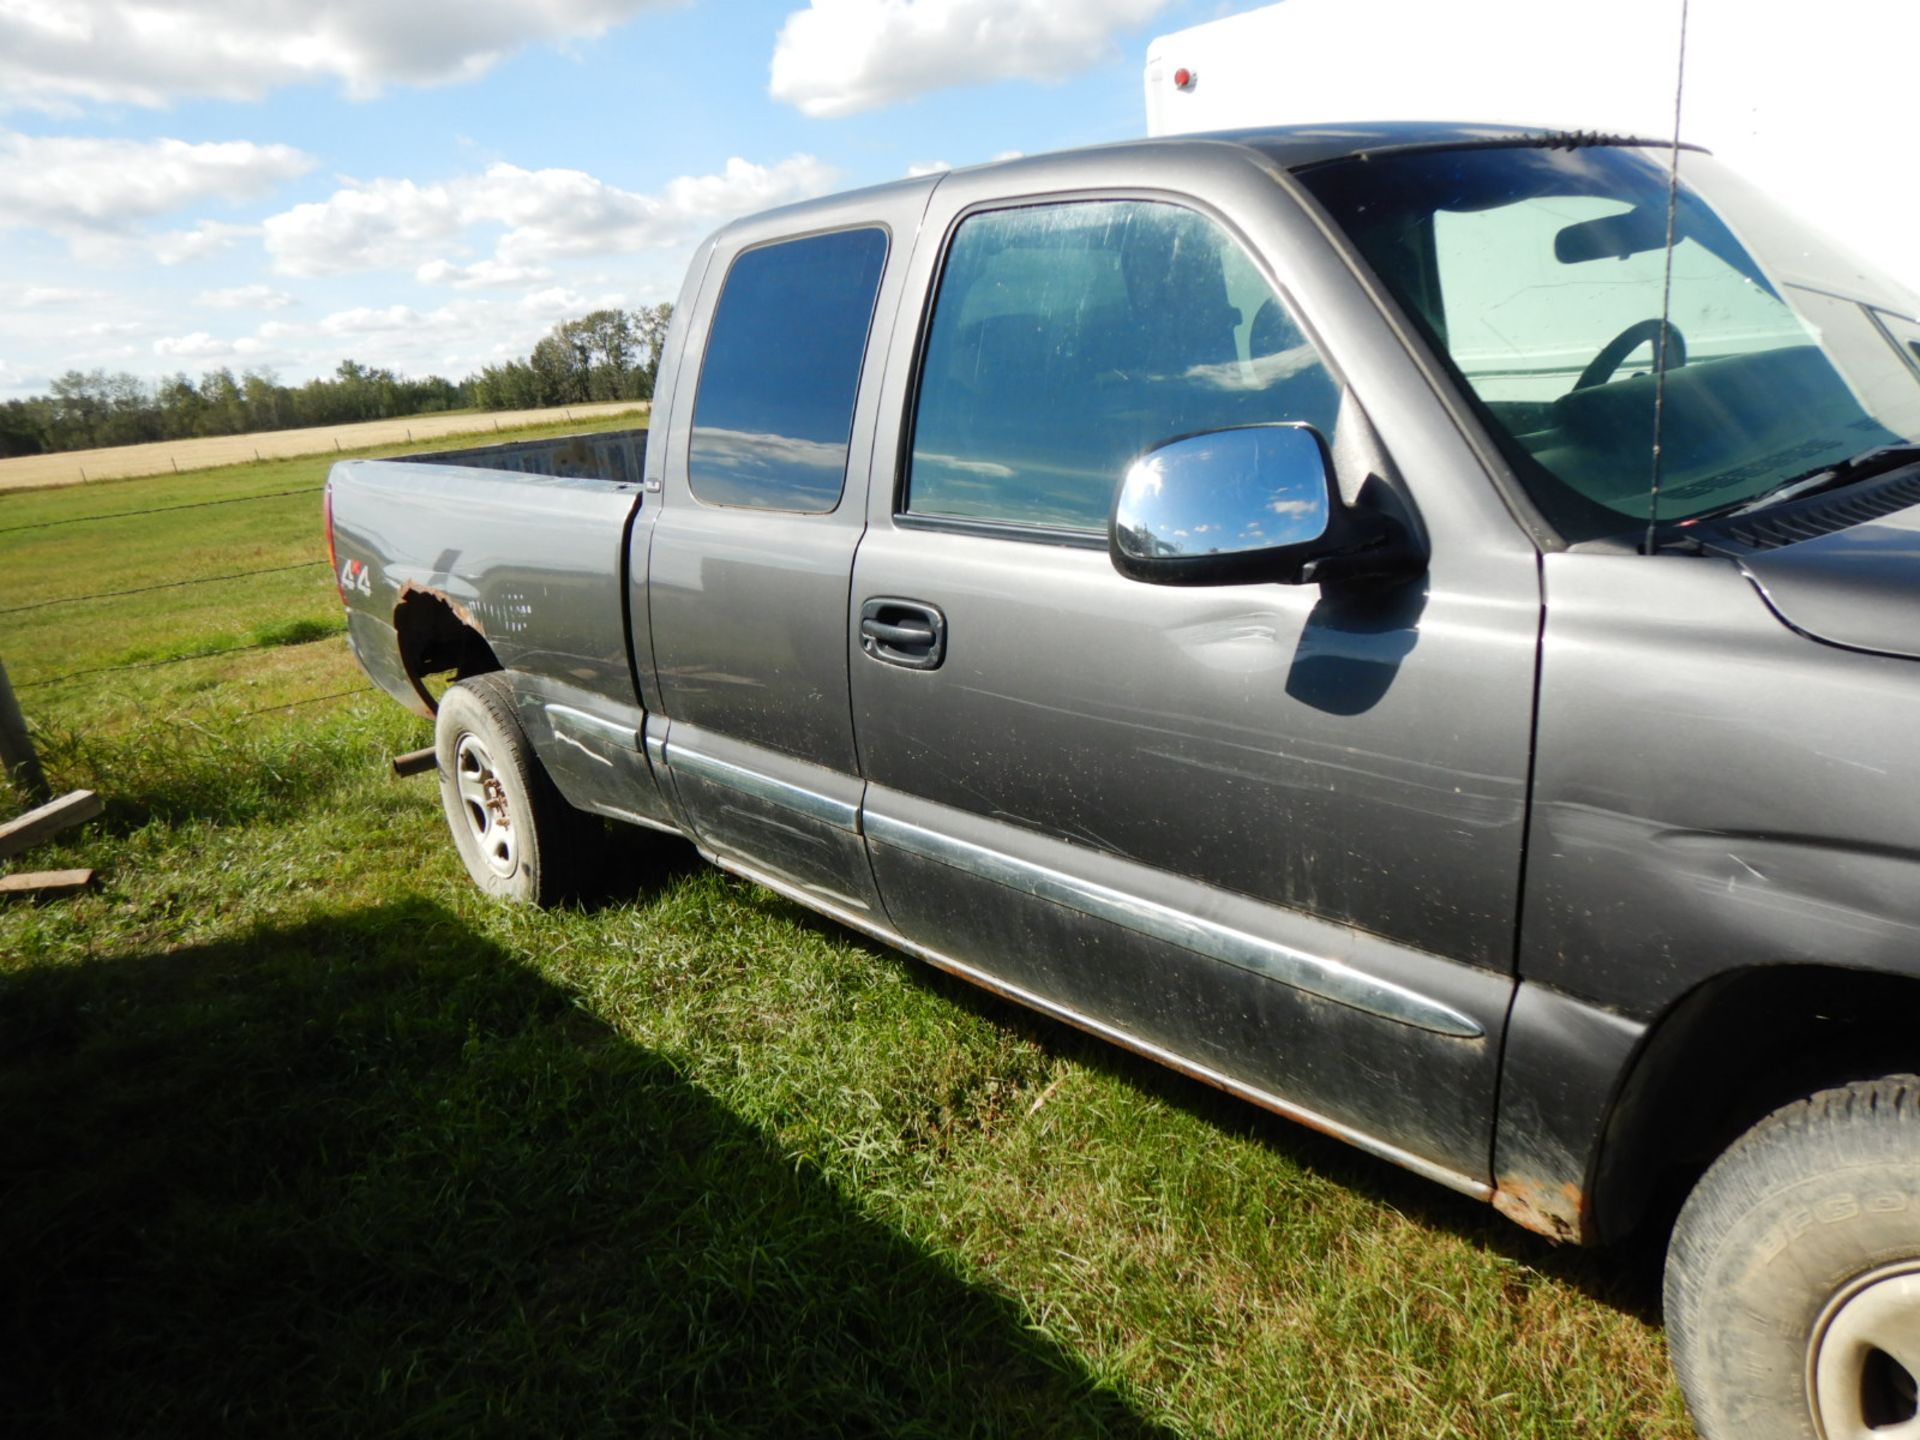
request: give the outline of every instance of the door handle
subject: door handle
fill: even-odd
[[[911,600],[879,596],[862,604],[859,626],[861,650],[873,659],[907,668],[931,670],[943,663],[946,646],[946,619],[937,607]]]

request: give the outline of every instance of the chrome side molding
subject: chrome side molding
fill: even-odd
[[[805,787],[668,742],[664,748],[668,769],[729,788],[783,807],[826,825],[855,834],[860,834],[860,811],[856,804],[840,801]]]
[[[1484,1028],[1470,1016],[1429,996],[1367,974],[1347,964],[1271,941],[972,843],[868,811],[863,826],[869,839],[1109,922],[1346,1007],[1440,1035],[1468,1040],[1484,1038]]]

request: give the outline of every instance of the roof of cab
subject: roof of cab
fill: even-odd
[[[1354,122],[1350,123],[1260,127],[1119,140],[1101,145],[1007,159],[964,168],[968,174],[1030,167],[1083,154],[1122,151],[1162,151],[1171,148],[1235,145],[1254,151],[1281,169],[1296,170],[1340,159],[1414,151],[1506,146],[1665,145],[1671,141],[1582,133],[1559,133],[1536,128],[1451,122]],[[787,219],[837,207],[844,202],[881,193],[934,188],[947,172],[938,172],[799,202],[750,216],[722,228],[720,233],[777,218]]]
[[[1257,150],[1284,169],[1300,169],[1334,160],[1414,150],[1506,146],[1576,146],[1607,144],[1642,145],[1671,143],[1665,140],[1581,132],[1556,132],[1534,127],[1456,122],[1362,122],[1250,127],[1120,140],[1085,149],[1097,151],[1131,148],[1152,149],[1200,144],[1235,144]],[[971,168],[985,170],[1079,153],[1067,151],[1006,160]]]
[[[1339,159],[1418,149],[1443,149],[1493,145],[1521,145],[1551,143],[1556,137],[1542,130],[1508,126],[1431,122],[1360,122],[1356,123],[1258,127],[1170,136],[1164,139],[1236,143],[1258,150],[1285,169],[1298,169]]]

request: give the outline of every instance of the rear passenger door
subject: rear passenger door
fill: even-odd
[[[1031,192],[1010,200],[959,174],[937,191],[914,267],[933,295],[924,313],[899,319],[899,430],[882,436],[870,517],[854,574],[853,720],[868,789],[863,819],[880,893],[892,922],[911,943],[1054,1012],[1470,1190],[1483,1188],[1516,916],[1539,607],[1536,554],[1364,293],[1289,194],[1249,152],[1195,147],[1175,157],[1152,148],[1033,163]],[[1329,438],[1344,488],[1383,487],[1433,552],[1425,575],[1383,591],[1266,584],[1183,589],[1127,581],[1109,562],[1104,531],[1114,485],[1133,454],[1181,434],[1270,421],[1308,421]],[[1327,303],[1311,316],[1289,298],[1287,280]],[[1345,339],[1348,374],[1315,330]],[[937,664],[909,638],[937,632]]]
[[[865,524],[867,459],[874,429],[875,387],[911,240],[931,184],[818,206],[801,234],[791,218],[751,222],[721,233],[690,328],[667,436],[663,503],[651,534],[646,598],[658,708],[668,719],[665,735],[649,735],[656,761],[664,760],[681,816],[703,846],[742,869],[803,890],[825,906],[862,914],[877,903],[856,822],[861,789],[849,718],[846,625],[852,559]]]

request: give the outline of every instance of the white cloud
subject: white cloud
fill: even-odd
[[[106,298],[103,292],[97,290],[43,286],[28,286],[18,294],[16,303],[23,308],[64,307],[92,303]]]
[[[1006,78],[1057,80],[1104,62],[1116,53],[1111,37],[1145,23],[1166,6],[1167,0],[1053,0],[1041,6],[1026,0],[811,0],[810,8],[789,14],[780,32],[770,65],[770,95],[816,117],[844,116],[937,89]]]
[[[529,170],[501,163],[481,174],[425,185],[393,178],[351,183],[324,201],[298,205],[264,221],[265,244],[281,274],[313,276],[373,269],[408,269],[423,281],[451,281],[458,289],[539,279],[542,262],[569,256],[616,254],[673,245],[740,214],[819,194],[831,186],[833,170],[809,155],[796,155],[769,167],[734,158],[720,174],[674,179],[656,195],[627,191],[575,169]],[[444,256],[465,247],[465,233],[476,227],[501,230],[492,258],[464,268]]]
[[[79,242],[104,240],[110,244],[135,234],[140,222],[214,199],[232,200],[253,197],[312,168],[312,158],[291,147],[248,142],[192,143],[171,139],[144,141],[82,137],[36,137],[0,130],[0,227],[40,228]]]
[[[443,321],[446,312],[442,312],[440,322],[433,315],[425,315],[408,305],[396,304],[385,307],[358,307],[329,314],[319,322],[320,330],[329,335],[365,335],[397,330],[412,330],[421,329]]]
[[[516,300],[459,298],[429,310],[403,304],[356,307],[331,313],[307,330],[270,321],[258,328],[259,338],[299,347],[287,352],[302,369],[324,374],[344,356],[407,374],[423,374],[433,370],[460,376],[492,360],[525,357],[535,341],[557,320],[606,304],[620,303],[621,296],[594,299],[558,286],[535,291]]]
[[[519,309],[528,313],[565,315],[576,312],[583,312],[592,307],[584,295],[563,286],[554,286],[528,293],[517,302]]]
[[[218,309],[281,310],[299,303],[292,294],[259,283],[234,287],[204,291],[195,297],[194,303],[199,306]]]
[[[509,288],[549,278],[552,273],[547,267],[518,265],[495,260],[482,260],[464,266],[443,258],[421,264],[415,271],[415,278],[425,284],[447,284],[458,291],[488,288]]]
[[[455,242],[461,229],[460,209],[447,185],[420,186],[409,180],[381,179],[339,190],[326,201],[302,204],[267,218],[263,227],[266,246],[281,273],[310,276],[370,269],[407,267],[423,247],[438,248]]]
[[[929,162],[914,162],[909,165],[906,172],[907,178],[917,178],[945,172],[952,168],[948,161],[936,160]]]
[[[232,343],[217,338],[205,331],[197,331],[186,335],[162,338],[154,342],[152,348],[155,355],[165,358],[198,360],[224,357],[233,353]]]
[[[171,266],[198,260],[228,248],[243,238],[257,236],[262,232],[258,225],[244,225],[210,220],[201,222],[189,229],[164,232],[147,237],[146,243],[151,254],[162,265]]]
[[[330,0],[322,5],[306,0],[0,0],[0,102],[46,106],[78,100],[160,105],[183,95],[251,100],[287,84],[333,80],[361,99],[392,83],[431,84],[473,79],[526,45],[595,37],[664,0]]]
[[[139,334],[148,327],[143,323],[137,321],[117,322],[103,321],[87,325],[85,334],[101,338]]]

